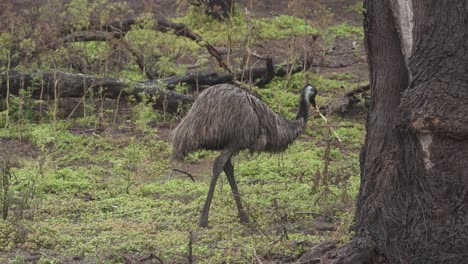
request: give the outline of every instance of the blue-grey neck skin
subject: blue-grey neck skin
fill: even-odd
[[[308,119],[309,111],[310,104],[308,103],[304,97],[304,95],[302,95],[300,100],[299,109],[298,113],[297,114],[296,119],[301,119],[301,118],[305,121]]]

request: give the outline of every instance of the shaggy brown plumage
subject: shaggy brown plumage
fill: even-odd
[[[180,160],[189,153],[198,149],[221,150],[228,146],[232,147],[239,151],[247,148],[252,152],[282,152],[301,134],[305,124],[305,119],[288,120],[273,111],[256,97],[237,87],[226,84],[221,84],[210,87],[201,93],[184,119],[177,127],[173,134],[173,158]]]
[[[180,160],[189,153],[199,149],[224,150],[216,161],[213,171],[212,188],[216,183],[217,175],[224,169],[232,187],[242,221],[247,221],[247,217],[243,211],[237,191],[232,169],[232,176],[230,158],[241,150],[249,149],[252,153],[257,152],[280,152],[285,150],[302,132],[308,116],[309,104],[315,105],[316,89],[310,85],[304,87],[301,97],[299,112],[296,120],[288,120],[273,111],[256,97],[237,87],[227,84],[219,84],[211,87],[202,92],[198,97],[187,115],[177,127],[173,134],[173,158]],[[210,190],[202,215],[201,226],[207,226],[208,212],[212,195]]]

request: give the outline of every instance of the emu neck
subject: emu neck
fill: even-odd
[[[300,102],[299,106],[299,110],[296,117],[297,120],[302,119],[303,119],[304,123],[307,121],[309,115],[309,111],[310,105],[302,96]]]

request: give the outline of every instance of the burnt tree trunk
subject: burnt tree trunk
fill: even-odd
[[[209,15],[217,19],[222,21],[223,20],[229,18],[233,11],[235,0],[188,0],[189,3],[196,6],[202,6],[204,10],[205,14]]]
[[[468,0],[411,0],[365,0],[365,19],[366,45],[369,58],[372,101],[367,121],[367,133],[361,156],[361,186],[356,210],[355,229],[358,237],[369,237],[375,242],[378,253],[386,256],[391,263],[468,263],[468,60]]]
[[[205,12],[210,15],[219,20],[223,20],[229,18],[232,13],[234,5],[234,0],[205,0]]]

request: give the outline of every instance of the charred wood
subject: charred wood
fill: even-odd
[[[320,107],[320,113],[330,115],[335,113],[346,114],[350,109],[352,107],[356,104],[362,100],[356,96],[370,90],[370,85],[366,85],[359,87],[348,92],[342,97],[335,100],[327,104]]]
[[[288,64],[274,67],[270,58],[266,63],[266,67],[257,67],[235,73],[221,73],[215,72],[194,74],[192,73],[180,76],[174,76],[163,80],[168,89],[172,89],[179,84],[184,84],[189,86],[193,89],[195,89],[199,86],[210,86],[223,83],[233,83],[236,81],[249,80],[253,80],[255,85],[261,87],[265,86],[268,83],[276,76],[282,77],[287,75],[297,73],[303,70],[303,62],[296,66]]]

